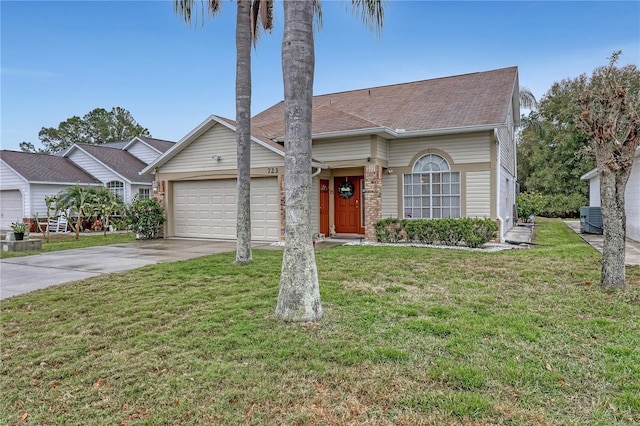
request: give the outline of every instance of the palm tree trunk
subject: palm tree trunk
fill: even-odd
[[[282,60],[285,104],[285,177],[286,241],[285,246],[276,315],[284,321],[318,321],[323,313],[320,298],[318,276],[312,239],[310,205],[311,175],[311,136],[314,65],[313,12],[314,14],[314,1],[284,0],[284,31],[282,49]]]
[[[237,151],[237,219],[236,227],[237,233],[236,263],[246,264],[252,262],[251,241],[251,207],[250,203],[251,161],[250,157],[251,145],[251,131],[250,127],[251,105],[251,0],[237,0],[236,51],[237,55],[236,68],[236,129]]]

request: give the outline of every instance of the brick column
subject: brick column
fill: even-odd
[[[365,221],[365,239],[368,241],[376,241],[375,224],[378,220],[382,219],[381,186],[382,188],[382,167],[378,165],[367,165],[365,168],[364,191]]]

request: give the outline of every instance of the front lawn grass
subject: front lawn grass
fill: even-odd
[[[343,246],[316,252],[325,318],[317,324],[285,324],[274,318],[282,252],[254,250],[254,264],[234,267],[234,253],[153,266],[54,287],[1,301],[2,361],[0,369],[0,424],[87,425],[209,425],[213,424],[374,425],[460,424],[465,425],[628,425],[640,423],[640,267],[627,268],[628,290],[608,293],[599,286],[600,255],[559,220],[544,220],[535,230],[537,246],[527,250],[484,252],[402,247]]]
[[[130,232],[122,233],[109,233],[105,236],[101,231],[100,233],[92,233],[89,235],[81,235],[76,241],[74,233],[60,234],[50,234],[50,241],[46,242],[42,237],[38,236],[32,239],[42,239],[42,249],[38,251],[8,252],[4,252],[0,251],[0,258],[7,258],[33,255],[48,252],[97,246],[125,243],[135,241],[135,233]]]

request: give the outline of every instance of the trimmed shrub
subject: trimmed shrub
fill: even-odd
[[[465,218],[459,219],[408,219],[388,218],[377,222],[375,226],[378,242],[393,243],[404,241],[408,243],[433,244],[440,244],[448,246],[455,246],[463,244],[469,247],[476,248],[481,246],[496,237],[498,228],[496,222],[490,219]]]

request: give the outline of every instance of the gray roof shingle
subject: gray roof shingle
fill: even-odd
[[[517,90],[517,66],[495,70],[371,88],[313,96],[313,134],[382,127],[410,131],[431,130],[499,124],[505,123],[514,90]],[[253,134],[262,138],[282,138],[284,134],[284,102],[281,102],[252,117]]]
[[[128,152],[120,149],[88,144],[77,144],[77,147],[81,148],[113,170],[130,181],[141,183],[149,183],[153,182],[153,176],[149,175],[139,175],[139,172],[145,168],[147,164]]]
[[[101,182],[93,176],[77,166],[70,159],[63,157],[54,155],[16,151],[2,150],[0,153],[0,158],[8,165],[27,180],[31,182],[69,183],[92,184],[100,184]]]
[[[139,136],[139,140],[140,139],[147,143],[154,148],[163,153],[165,152],[175,145],[175,142],[164,140],[143,136]]]

